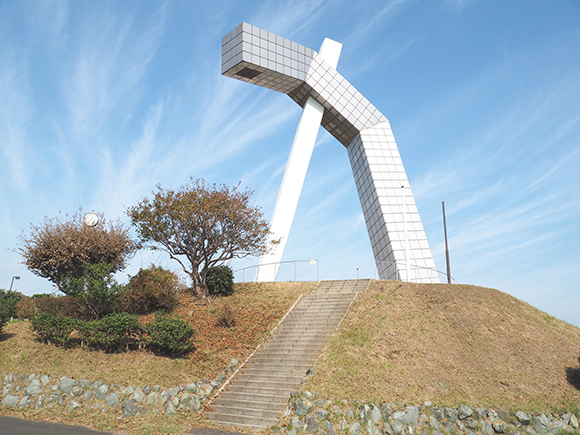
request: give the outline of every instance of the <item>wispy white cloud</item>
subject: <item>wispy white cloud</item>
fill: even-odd
[[[465,8],[470,6],[478,2],[480,0],[443,0],[444,4],[459,12],[463,11]]]
[[[326,12],[329,8],[336,7],[336,1],[335,3],[324,0],[292,0],[287,2],[271,1],[266,1],[252,19],[252,24],[261,27],[286,38],[291,39],[296,35],[313,26]],[[314,49],[318,48],[310,47]]]
[[[66,28],[70,14],[69,2],[66,0],[40,0],[29,3],[26,15],[29,31],[38,44],[47,45],[51,48],[60,51],[66,50],[68,39],[68,34]]]
[[[30,125],[33,112],[31,99],[33,99],[28,81],[28,73],[25,61],[17,61],[17,54],[8,45],[1,48],[2,54],[0,61],[0,118],[0,145],[3,156],[0,163],[2,173],[9,175],[2,178],[3,190],[7,191],[13,184],[20,193],[28,191],[30,186],[32,169],[30,163],[31,152],[28,143],[27,132]],[[26,60],[26,53],[19,52],[18,57]]]
[[[82,142],[92,135],[102,134],[105,128],[110,128],[108,124],[124,125],[134,116],[133,109],[142,94],[142,82],[164,32],[164,8],[162,7],[153,17],[144,30],[137,29],[132,16],[119,17],[109,8],[93,10],[90,19],[86,19],[78,43],[71,76],[64,83],[66,99],[70,114],[71,127],[75,140]]]

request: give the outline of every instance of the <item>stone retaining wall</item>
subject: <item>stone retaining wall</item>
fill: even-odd
[[[37,410],[59,406],[67,409],[71,412],[82,410],[97,410],[118,412],[120,407],[123,416],[127,417],[150,412],[170,415],[180,411],[199,411],[202,406],[227,379],[226,374],[233,372],[239,363],[238,359],[232,359],[225,371],[214,380],[202,380],[182,386],[167,388],[159,386],[124,386],[88,380],[77,380],[64,376],[59,378],[49,375],[25,374],[21,373],[17,375],[10,373],[5,376],[1,384],[2,405],[7,407],[30,408]]]
[[[328,400],[318,399],[307,390],[296,394],[291,398],[281,431],[289,435],[295,435],[300,432],[314,433],[333,435],[337,434],[358,435],[362,434],[375,435],[417,435],[421,434],[436,435],[499,435],[503,434],[530,435],[557,434],[564,431],[577,432],[579,427],[578,416],[572,413],[557,415],[548,414],[534,415],[521,411],[513,413],[506,410],[498,410],[479,408],[473,409],[465,405],[454,408],[450,407],[440,408],[427,401],[422,406],[398,406],[387,403],[361,403],[344,400],[337,403]]]

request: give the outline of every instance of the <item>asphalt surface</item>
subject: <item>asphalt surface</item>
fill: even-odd
[[[0,435],[99,435],[112,434],[109,432],[104,432],[88,429],[84,427],[70,425],[58,423],[31,421],[13,417],[0,416]]]
[[[247,434],[239,432],[229,431],[211,428],[197,427],[196,428],[192,428],[189,432],[190,434],[197,435],[247,435]]]
[[[13,417],[0,416],[0,435],[113,435],[113,433],[93,430],[83,427],[58,423],[31,421]],[[198,427],[190,429],[189,433],[193,435],[247,435],[239,432],[229,431],[211,428]]]

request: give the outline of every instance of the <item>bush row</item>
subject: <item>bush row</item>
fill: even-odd
[[[39,340],[61,346],[70,347],[82,345],[90,348],[112,352],[127,350],[131,348],[149,348],[157,353],[174,356],[183,355],[194,349],[192,339],[194,335],[194,329],[190,324],[179,318],[174,317],[163,312],[157,312],[153,321],[146,324],[141,324],[136,314],[116,313],[110,314],[96,321],[85,321],[66,316],[57,316],[46,312],[35,315],[31,319],[32,328]]]
[[[177,274],[153,265],[147,269],[140,269],[138,273],[131,278],[129,282],[121,292],[121,296],[112,309],[117,312],[124,312],[134,314],[146,314],[161,310],[168,312],[173,311],[178,303],[177,295],[179,283]],[[48,313],[55,316],[68,317],[84,320],[91,320],[95,319],[94,311],[90,309],[89,305],[77,296],[36,295],[32,297],[22,297],[15,307],[13,316],[21,318],[31,318],[40,313]]]

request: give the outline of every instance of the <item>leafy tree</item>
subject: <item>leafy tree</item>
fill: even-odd
[[[224,185],[208,185],[202,180],[193,180],[178,190],[164,189],[159,186],[152,199],[145,198],[135,206],[128,209],[127,212],[137,230],[141,241],[148,244],[154,249],[159,249],[168,253],[171,258],[177,261],[192,280],[195,293],[199,297],[208,297],[207,278],[209,269],[230,259],[262,254],[268,249],[267,240],[269,225],[264,219],[260,208],[249,203],[253,192],[249,190],[241,191],[236,187],[230,188]]]
[[[24,263],[31,272],[54,283],[58,289],[62,291],[62,283],[66,276],[77,278],[83,277],[87,265],[101,263],[110,264],[113,272],[124,269],[127,260],[135,253],[137,246],[130,238],[128,230],[119,222],[107,221],[100,215],[99,224],[92,228],[84,224],[82,209],[72,216],[67,215],[63,218],[45,218],[44,222],[37,226],[31,225],[30,235],[23,234],[21,238],[22,244],[16,251],[22,255]]]
[[[73,297],[82,303],[87,307],[93,318],[99,319],[113,312],[116,306],[123,297],[124,294],[122,286],[118,284],[112,275],[114,268],[112,265],[103,262],[95,264],[87,264],[85,267],[85,272],[82,276],[77,278],[72,275],[67,275],[61,284],[61,290],[66,294]]]

